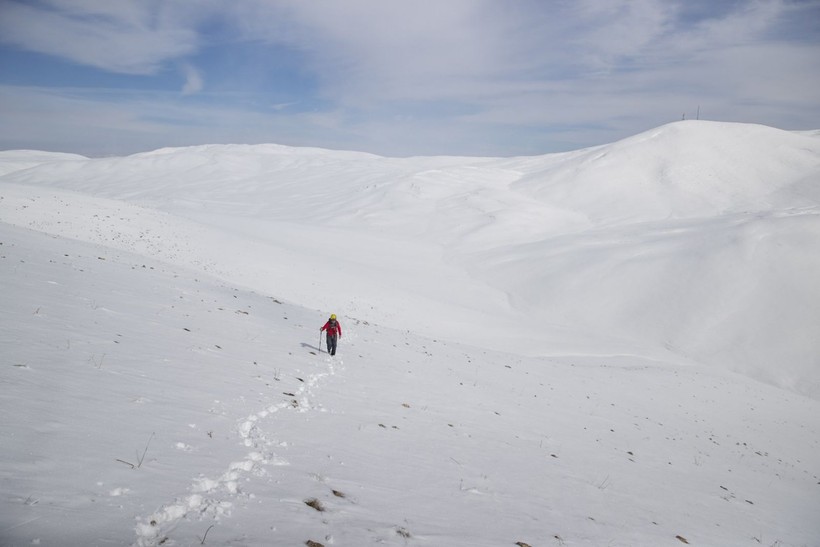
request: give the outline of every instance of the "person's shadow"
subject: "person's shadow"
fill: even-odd
[[[301,345],[304,348],[309,348],[310,350],[314,350],[316,351],[311,351],[309,352],[315,355],[317,351],[319,353],[323,353],[322,349],[307,343],[302,342]]]

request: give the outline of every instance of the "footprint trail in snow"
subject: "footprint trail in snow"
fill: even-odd
[[[305,412],[323,409],[314,400],[315,390],[322,380],[335,374],[335,367],[344,363],[340,360],[335,361],[328,357],[326,361],[327,371],[310,374],[300,381],[300,385],[292,400],[270,405],[238,422],[236,429],[245,447],[250,449],[243,459],[231,462],[224,473],[216,478],[200,476],[193,479],[188,494],[164,505],[147,517],[139,518],[135,529],[137,537],[136,547],[154,547],[167,542],[168,536],[182,520],[195,520],[211,519],[217,522],[222,518],[231,516],[235,499],[241,496],[253,498],[254,494],[243,491],[240,482],[250,481],[250,476],[262,477],[267,475],[266,466],[288,466],[290,462],[276,454],[275,447],[287,446],[286,442],[269,438],[264,429],[265,422],[281,411]]]

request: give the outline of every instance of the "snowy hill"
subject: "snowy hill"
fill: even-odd
[[[603,353],[639,353],[724,367],[820,398],[820,343],[815,334],[820,324],[820,291],[814,277],[820,270],[820,138],[753,125],[690,121],[671,124],[617,143],[572,153],[526,158],[384,158],[367,154],[263,145],[204,146],[85,161],[62,158],[0,177],[23,201],[32,188],[59,189],[116,201],[103,207],[129,212],[128,222],[106,222],[102,215],[88,222],[66,193],[57,198],[65,204],[6,208],[12,222],[53,233],[180,261],[262,292],[274,292],[310,308],[338,310],[379,323],[495,349],[538,355],[588,352],[593,346]],[[82,217],[58,225],[53,211]],[[165,245],[156,241],[169,231],[184,234]]]
[[[3,280],[2,450],[0,544],[303,545],[309,540],[326,545],[679,545],[813,545],[818,543],[820,411],[820,288],[820,138],[744,124],[685,122],[659,128],[617,143],[571,153],[522,158],[385,158],[367,154],[276,146],[212,145],[101,159],[22,151],[0,153],[0,274]],[[319,353],[318,328],[333,310],[346,328],[336,359]]]

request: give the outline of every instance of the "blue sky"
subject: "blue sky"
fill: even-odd
[[[0,0],[0,149],[34,149],[73,152],[94,156],[119,155],[165,147],[212,143],[272,143],[365,151],[392,156],[455,154],[487,156],[527,155],[569,150],[610,142],[684,117],[729,121],[760,123],[787,129],[820,129],[820,0],[207,0]]]

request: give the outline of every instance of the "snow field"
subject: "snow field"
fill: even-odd
[[[730,124],[682,124],[663,128],[608,147],[536,159],[389,158],[282,147],[199,147],[100,160],[1,153],[14,166],[0,180],[0,385],[1,437],[0,544],[5,545],[348,545],[681,545],[816,545],[819,537],[820,409],[817,394],[817,273],[816,144],[812,137]],[[689,202],[677,198],[686,165],[666,165],[656,186],[635,164],[654,169],[669,157],[674,142],[699,177],[717,177]],[[570,171],[585,185],[600,179],[595,170],[608,173],[616,187],[634,181],[632,218],[613,196],[567,188]],[[319,351],[319,327],[331,311],[340,315],[345,333],[334,360]],[[719,155],[750,162],[759,154],[762,178],[743,185],[756,171],[707,166]]]
[[[3,406],[11,412],[3,437],[23,439],[8,456],[4,477],[9,492],[30,492],[31,499],[6,500],[4,514],[27,524],[3,530],[12,543],[58,544],[67,531],[80,543],[191,544],[213,524],[207,538],[217,544],[298,544],[310,539],[328,544],[404,544],[490,545],[521,541],[534,545],[561,540],[569,544],[663,544],[678,534],[696,544],[751,544],[757,539],[810,545],[817,484],[817,402],[717,370],[671,365],[635,356],[530,358],[479,350],[444,341],[435,341],[344,318],[343,352],[333,361],[314,346],[322,316],[252,293],[223,286],[190,271],[144,262],[141,257],[15,229],[5,229],[2,262],[17,294],[39,295],[41,307],[12,308],[23,341],[40,325],[51,337],[18,346],[3,380],[16,388],[5,392]],[[31,375],[49,376],[64,383],[54,387],[30,380]],[[319,512],[304,503],[315,498],[325,510]],[[42,403],[43,391],[61,395]]]
[[[813,133],[792,133],[757,125],[691,121],[665,125],[616,143],[568,153],[522,158],[383,158],[367,154],[265,145],[211,145],[92,160],[19,152],[0,153],[13,166],[40,164],[3,175],[4,195],[41,188],[48,203],[4,206],[6,222],[130,250],[190,266],[263,293],[279,294],[312,309],[342,309],[380,324],[400,323],[414,332],[500,350],[536,355],[599,351],[602,355],[634,351],[660,358],[720,366],[817,398],[820,385],[815,327],[820,324],[820,295],[815,281],[820,233],[819,215],[820,140]],[[97,207],[107,212],[88,224],[84,213]],[[770,364],[788,354],[776,368]]]

